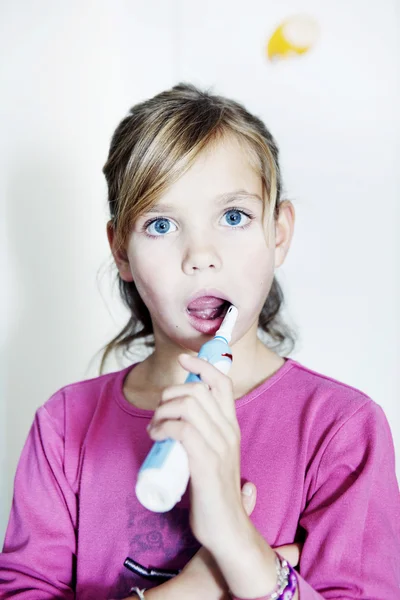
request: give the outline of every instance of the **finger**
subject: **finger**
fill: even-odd
[[[226,450],[226,440],[220,428],[216,425],[202,405],[198,402],[197,398],[190,396],[183,396],[162,403],[156,410],[150,425],[149,432],[153,431],[159,426],[158,431],[165,431],[165,428],[161,429],[161,425],[170,420],[183,420],[188,423],[197,430],[211,448],[221,456]]]
[[[160,420],[159,414],[165,414],[159,412],[162,406],[172,400],[180,398],[189,404],[185,407],[186,411],[182,417],[190,421],[193,425],[197,427],[196,414],[191,419],[191,410],[190,397],[197,401],[198,405],[202,407],[226,441],[230,447],[240,445],[240,429],[236,417],[234,422],[227,419],[210,390],[207,389],[203,383],[186,383],[184,384],[167,388],[161,393],[162,401],[156,410],[153,419]],[[201,420],[198,428],[210,443],[214,447],[212,435],[215,430],[211,430],[205,426],[205,423]]]
[[[160,423],[149,430],[150,437],[155,440],[159,440],[171,438],[181,442],[188,455],[190,466],[190,470],[192,477],[210,478],[211,474],[218,472],[217,466],[220,460],[216,452],[210,446],[205,439],[193,425],[185,421],[168,420]]]
[[[242,491],[242,504],[244,508],[247,515],[250,516],[254,509],[256,502],[257,490],[254,484],[250,482],[246,482],[242,488],[241,493]]]
[[[188,371],[199,375],[203,383],[207,384],[210,388],[211,392],[219,404],[222,411],[231,422],[233,418],[236,422],[236,414],[235,405],[233,397],[232,382],[228,376],[222,373],[212,364],[202,359],[185,354],[181,354],[178,358],[181,365]]]
[[[293,567],[299,564],[300,557],[303,544],[299,543],[290,544],[272,548],[277,552],[290,563]]]
[[[161,395],[161,405],[165,402],[179,397],[192,396],[196,398],[200,404],[208,413],[214,422],[223,428],[223,424],[226,419],[219,406],[208,387],[203,383],[198,383],[189,383],[176,386],[172,386],[164,389]]]

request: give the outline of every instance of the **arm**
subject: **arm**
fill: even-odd
[[[0,587],[3,598],[34,599],[39,597],[43,600],[56,598],[74,599],[74,572],[76,503],[75,495],[68,483],[63,471],[63,451],[64,447],[62,433],[57,431],[53,422],[46,409],[42,406],[37,412],[19,461],[15,479],[13,502],[4,544],[3,551],[0,555]]]
[[[157,596],[168,600],[169,594],[172,600],[183,598],[200,599],[207,598],[207,600],[223,600],[231,598],[225,581],[215,561],[209,551],[202,547],[188,563],[187,563],[180,574],[173,579],[161,585],[146,592],[146,599],[151,598],[157,600]],[[251,493],[246,494],[242,487],[242,503],[247,515],[251,515],[256,503],[257,490],[254,485],[249,482],[245,486]],[[300,548],[292,545],[290,546],[285,546],[280,549],[285,555],[293,560],[293,564],[297,564],[299,558]]]
[[[218,588],[216,583],[206,577],[199,579],[192,575],[187,578],[183,572],[169,581],[161,585],[146,591],[145,596],[145,600],[186,600],[190,599],[213,600],[228,600],[231,598],[228,592]],[[124,599],[127,600],[138,600],[137,595]]]
[[[377,600],[400,597],[400,497],[395,471],[395,453],[390,428],[382,408],[372,401],[368,401],[343,424],[332,438],[321,460],[312,496],[301,517],[299,523],[306,535],[300,567],[300,596],[302,600],[319,600],[321,596],[313,590],[321,590],[324,598],[337,599],[373,598]]]
[[[230,598],[226,584],[214,560],[209,552],[203,546],[186,565],[179,575],[168,581],[154,588],[145,591],[145,596],[146,600],[150,599],[157,600],[184,600],[189,599],[226,600]],[[137,594],[124,599],[125,600],[137,600]]]
[[[182,572],[176,577],[168,582],[150,590],[145,593],[146,599],[153,599],[162,598],[174,600],[181,598],[186,600],[188,598],[193,599],[197,598],[201,600],[205,598],[208,600],[231,600],[232,597],[229,592],[228,588],[216,563],[209,551],[202,547],[184,568]],[[296,543],[278,547],[276,550],[294,566],[298,564],[301,551],[301,544]],[[253,488],[252,498],[243,496],[243,503],[247,513],[250,515],[254,507],[256,498],[256,489],[254,485],[250,484]],[[123,600],[137,600],[137,596],[132,596]]]
[[[394,448],[389,426],[383,411],[377,404],[369,401],[360,408],[339,428],[330,441],[321,460],[309,501],[298,521],[306,536],[301,555],[298,595],[299,600],[354,600],[364,598],[383,600],[400,597],[400,498],[395,472]],[[267,542],[256,535],[245,542],[246,552],[233,551],[232,556],[215,557],[231,589],[241,590],[240,596],[244,598],[265,594],[271,590],[274,584],[273,578],[267,579],[272,570],[272,557]]]

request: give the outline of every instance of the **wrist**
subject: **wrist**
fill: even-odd
[[[266,595],[256,598],[252,595],[252,600],[299,600],[298,587],[298,580],[297,575],[293,568],[287,560],[280,555],[278,553],[276,557],[277,581],[274,589]],[[231,595],[232,600],[246,600],[243,596],[239,597],[232,593]]]
[[[241,548],[253,548],[258,532],[243,508],[230,518],[229,525],[225,524],[218,529],[218,535],[215,535],[210,545],[206,544],[205,545],[209,551],[219,564],[219,560],[224,557],[231,557],[233,561],[235,557],[240,557]]]
[[[264,596],[275,588],[277,580],[276,554],[250,521],[248,519],[248,526],[240,533],[235,529],[235,540],[225,547],[225,551],[217,550],[214,556],[229,589],[234,596],[245,598],[256,598]]]

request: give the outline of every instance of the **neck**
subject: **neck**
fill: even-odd
[[[229,375],[233,384],[234,398],[238,399],[250,391],[280,368],[284,361],[275,353],[266,347],[257,337],[257,327],[255,326],[240,340],[232,346],[233,362]],[[184,383],[188,374],[179,364],[177,358],[180,353],[184,352],[194,355],[198,353],[171,343],[170,339],[164,339],[160,332],[155,332],[155,350],[142,364],[142,380],[146,381],[146,385],[155,392],[159,391],[171,385],[178,385]]]

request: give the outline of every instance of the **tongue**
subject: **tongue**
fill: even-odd
[[[213,309],[218,308],[225,304],[225,300],[211,296],[203,296],[205,297],[198,298],[190,303],[187,307],[189,311],[197,311],[207,309]]]
[[[222,299],[210,296],[209,296],[199,298],[192,302],[188,306],[188,311],[192,314],[198,318],[208,320],[212,320],[217,318],[221,316],[223,312],[226,305],[226,301]]]

